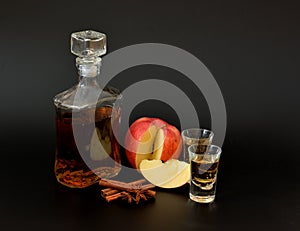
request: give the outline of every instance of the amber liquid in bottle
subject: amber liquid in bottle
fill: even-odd
[[[86,109],[79,112],[73,113],[73,125],[72,124],[72,112],[64,111],[60,109],[57,109],[56,126],[57,130],[56,137],[57,141],[56,150],[55,174],[59,182],[66,186],[84,188],[96,182],[102,177],[109,178],[117,175],[121,168],[120,163],[119,143],[118,143],[114,134],[118,129],[118,123],[119,117],[112,118],[112,107],[107,106],[105,107],[97,108],[94,115],[93,112],[95,111]],[[87,128],[88,133],[80,134],[80,145],[85,145],[85,153],[79,153],[74,137],[72,125],[73,126],[83,126]],[[101,149],[92,150],[92,144],[99,140],[106,152],[101,153]],[[88,128],[93,126],[95,126],[94,130]],[[86,155],[83,161],[82,155]],[[87,166],[86,161],[91,168],[91,169]],[[113,132],[112,126],[115,126]]]

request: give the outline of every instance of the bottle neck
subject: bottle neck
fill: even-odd
[[[76,65],[78,69],[79,78],[80,82],[86,79],[90,79],[87,81],[91,81],[92,79],[96,80],[96,77],[100,74],[101,62],[101,58],[99,57],[77,57],[76,60]]]

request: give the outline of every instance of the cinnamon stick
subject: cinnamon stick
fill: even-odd
[[[105,200],[108,202],[110,202],[117,199],[124,197],[124,194],[121,192],[111,195],[105,197]]]
[[[112,201],[120,198],[125,199],[127,199],[128,203],[133,203],[131,202],[135,201],[137,205],[139,203],[141,199],[145,201],[150,197],[152,198],[156,196],[156,192],[150,189],[156,188],[155,187],[155,185],[149,183],[144,185],[141,185],[147,181],[144,179],[139,180],[127,183],[113,180],[105,180],[103,179],[99,181],[99,185],[107,188],[101,190],[101,196],[104,197],[107,202],[111,202]]]
[[[113,188],[119,190],[124,190],[126,191],[132,189],[132,187],[125,184],[117,183],[119,184],[110,181],[104,180],[100,180],[99,182],[99,186],[100,185],[104,187]]]
[[[107,189],[102,189],[101,192],[105,193],[114,189],[110,188],[105,188]]]
[[[108,196],[115,194],[119,192],[119,190],[115,189],[108,188],[110,189],[105,191],[103,189],[101,192],[101,196],[105,197]]]
[[[139,189],[147,190],[148,189],[155,188],[155,186],[151,184],[148,184],[144,186],[132,184],[133,183],[127,183],[111,180],[105,180],[101,179],[98,184],[104,187],[113,188],[119,190],[123,190],[132,192],[133,191]],[[138,180],[137,182],[139,182]]]
[[[134,181],[127,184],[137,185],[141,185],[147,181],[145,179],[141,179],[141,180]]]
[[[144,191],[155,188],[155,185],[151,184],[146,184],[148,185],[144,185],[139,188],[143,191]]]

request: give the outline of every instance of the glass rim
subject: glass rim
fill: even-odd
[[[212,144],[208,145],[200,144],[192,144],[194,145],[190,145],[188,148],[188,152],[190,152],[196,155],[203,155],[207,154],[216,155],[220,155],[222,152],[222,148],[216,145]],[[197,146],[207,146],[208,150],[210,150],[210,148],[215,148],[217,149],[216,153],[212,153],[208,151],[209,152],[203,153],[196,153],[193,151],[190,150],[195,147]]]
[[[214,136],[214,132],[208,129],[202,128],[188,128],[190,129],[186,129],[181,132],[181,135],[186,138],[193,140],[198,140],[201,138],[196,138],[188,136],[185,134],[184,133],[188,131],[205,131],[209,133],[210,133],[208,137],[209,138],[213,137]]]

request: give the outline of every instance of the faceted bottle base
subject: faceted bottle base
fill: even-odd
[[[119,173],[121,169],[121,165],[117,163],[112,167],[106,167],[102,166],[97,168],[92,171],[86,166],[83,167],[82,164],[78,167],[75,166],[79,164],[79,162],[73,161],[72,162],[68,161],[56,160],[55,169],[55,173],[57,181],[62,184],[68,187],[73,188],[85,188],[90,186],[98,182],[102,178],[111,178],[115,176]]]
[[[119,174],[120,168],[101,167],[95,170],[94,170],[96,174],[95,175],[93,171],[85,172],[81,171],[83,170],[73,172],[67,171],[65,173],[61,174],[56,174],[56,178],[58,182],[68,187],[75,188],[85,188],[90,186],[98,182],[101,178],[101,177],[98,176],[104,176],[103,178],[111,178]]]

